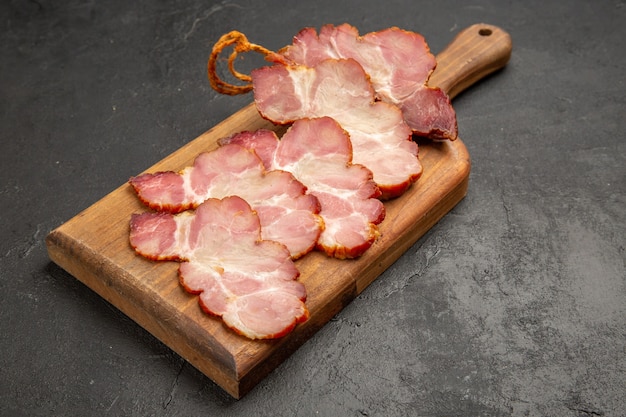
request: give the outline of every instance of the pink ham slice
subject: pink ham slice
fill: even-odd
[[[422,35],[394,27],[360,36],[356,28],[348,24],[338,26],[328,25],[321,27],[318,35],[314,28],[305,28],[294,37],[293,44],[282,49],[279,53],[293,63],[313,67],[328,58],[352,58],[361,64],[370,78],[378,98],[398,106],[404,114],[405,119],[416,134],[434,139],[456,139],[458,133],[456,115],[449,98],[441,89],[427,86],[427,82],[436,65],[436,61]]]
[[[417,156],[418,152],[417,144],[411,140],[411,130],[404,120],[402,113],[395,105],[375,100],[375,94],[367,75],[357,61],[350,59],[326,59],[312,67],[300,65],[276,65],[253,70],[251,74],[256,105],[262,116],[276,123],[286,124],[304,118],[332,117],[349,133],[353,150],[353,162],[363,165],[372,171],[374,180],[381,190],[383,199],[398,197],[421,175],[422,168]]]
[[[281,337],[290,332],[297,324],[307,320],[309,314],[305,305],[306,293],[304,285],[296,280],[299,273],[285,246],[273,241],[261,240],[259,217],[243,199],[234,195],[221,200],[210,198],[195,210],[177,214],[147,212],[133,215],[130,222],[130,242],[138,254],[153,260],[181,260],[179,271],[180,282],[188,292],[199,295],[199,304],[207,313],[221,317],[225,324],[238,333],[252,339],[264,339]]]
[[[307,187],[309,193],[317,197],[321,206],[320,214],[323,219],[325,227],[318,240],[317,246],[327,254],[339,258],[354,258],[363,254],[373,243],[379,235],[377,225],[384,219],[385,211],[382,202],[376,198],[381,194],[373,181],[371,172],[363,166],[352,164],[352,151],[349,136],[336,121],[328,117],[314,119],[302,119],[295,121],[280,140],[273,131],[261,130],[254,132],[243,132],[221,141],[221,143],[236,143],[254,150],[261,158],[266,168],[289,171]]]
[[[275,240],[286,245],[295,259],[304,255],[314,248],[323,227],[323,222],[318,214],[320,208],[319,203],[314,196],[306,194],[306,187],[286,171],[266,171],[260,158],[253,152],[238,145],[234,144],[220,147],[213,151],[200,154],[195,160],[193,166],[186,168],[180,172],[163,172],[143,174],[129,180],[142,202],[153,209],[175,213],[196,207],[208,198],[221,198],[231,195],[238,195],[247,201],[257,212],[261,220],[263,240]]]

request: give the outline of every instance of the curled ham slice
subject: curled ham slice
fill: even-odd
[[[141,201],[152,209],[176,213],[196,207],[208,198],[221,198],[231,195],[238,195],[248,202],[260,216],[263,239],[277,241],[286,245],[294,259],[302,256],[314,248],[323,227],[323,222],[318,215],[320,208],[319,203],[315,197],[306,193],[306,187],[287,171],[266,171],[261,160],[255,153],[235,144],[220,147],[213,151],[200,154],[195,160],[193,166],[188,167],[179,172],[172,171],[142,174],[129,180]]]
[[[233,195],[222,200],[210,198],[194,211],[188,211],[178,214],[146,212],[132,215],[130,223],[130,242],[138,254],[153,260],[181,260],[179,271],[180,282],[188,292],[199,295],[199,302],[203,310],[210,314],[221,317],[225,324],[238,333],[252,339],[264,339],[280,337],[290,332],[297,324],[306,320],[309,314],[305,305],[306,293],[304,285],[296,280],[299,273],[286,247],[280,243],[261,239],[259,218],[245,200]]]
[[[348,24],[336,26],[328,24],[320,28],[319,35],[314,28],[305,28],[293,38],[293,44],[281,49],[278,53],[293,63],[314,67],[327,58],[352,58],[361,64],[370,78],[378,98],[398,106],[402,111],[407,122],[416,134],[434,139],[456,139],[458,133],[456,115],[449,98],[441,89],[427,86],[427,81],[436,66],[436,61],[422,35],[394,27],[360,36],[356,28]],[[277,57],[269,55],[270,60]]]
[[[355,258],[364,253],[373,243],[379,235],[377,226],[384,218],[385,212],[383,204],[377,198],[381,193],[373,181],[371,172],[363,166],[352,164],[352,149],[349,136],[336,121],[328,117],[313,119],[302,119],[295,121],[280,140],[273,131],[263,130],[252,132],[243,132],[221,141],[221,143],[239,144],[254,150],[259,155],[267,169],[285,170],[290,172],[307,187],[309,193],[317,197],[321,206],[320,215],[323,219],[325,227],[318,240],[317,246],[327,254],[339,258]]]
[[[422,168],[417,156],[418,150],[417,144],[411,140],[411,130],[405,122],[401,111],[395,105],[375,100],[375,94],[367,75],[360,64],[352,59],[326,59],[311,67],[300,65],[275,65],[256,69],[251,72],[255,103],[262,116],[276,123],[286,124],[304,118],[332,117],[349,133],[352,144],[354,163],[363,165],[372,171],[374,180],[381,190],[383,199],[400,196],[421,174]]]

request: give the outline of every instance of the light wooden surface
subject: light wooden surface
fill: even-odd
[[[135,254],[128,242],[130,214],[146,210],[128,184],[124,184],[96,203],[51,232],[46,239],[49,255],[52,260],[118,308],[191,363],[235,398],[240,398],[309,338],[374,280],[464,197],[467,189],[470,169],[470,159],[462,140],[451,142],[420,141],[420,159],[424,167],[424,174],[406,194],[395,200],[385,203],[387,215],[380,227],[381,238],[358,260],[333,260],[320,253],[312,253],[297,261],[308,294],[307,305],[311,314],[308,320],[283,339],[268,341],[252,341],[237,335],[223,326],[220,320],[204,314],[200,309],[196,296],[186,293],[179,284],[177,274],[178,263],[172,262],[152,262]],[[511,53],[511,41],[508,35],[497,27],[482,24],[472,26],[459,34],[447,49],[438,55],[438,66],[431,79],[431,84],[441,86],[453,96],[479,79],[505,65]],[[254,106],[249,105],[147,170],[178,170],[190,164],[198,153],[215,148],[217,139],[239,131],[274,127],[259,117]]]

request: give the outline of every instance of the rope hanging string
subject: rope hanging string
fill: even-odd
[[[207,65],[208,77],[212,87],[219,93],[231,95],[235,95],[247,93],[253,89],[252,78],[248,75],[238,72],[234,67],[234,62],[239,53],[253,51],[261,53],[267,57],[275,53],[257,44],[250,43],[243,33],[236,31],[231,31],[220,38],[214,46]],[[228,59],[228,67],[232,75],[236,78],[246,83],[245,85],[235,85],[221,80],[217,74],[217,58],[223,50],[234,44],[234,48]]]

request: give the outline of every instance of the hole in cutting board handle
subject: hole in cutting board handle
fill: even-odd
[[[479,32],[478,32],[480,36],[490,36],[492,34],[492,30],[488,28],[484,28],[480,29]]]

